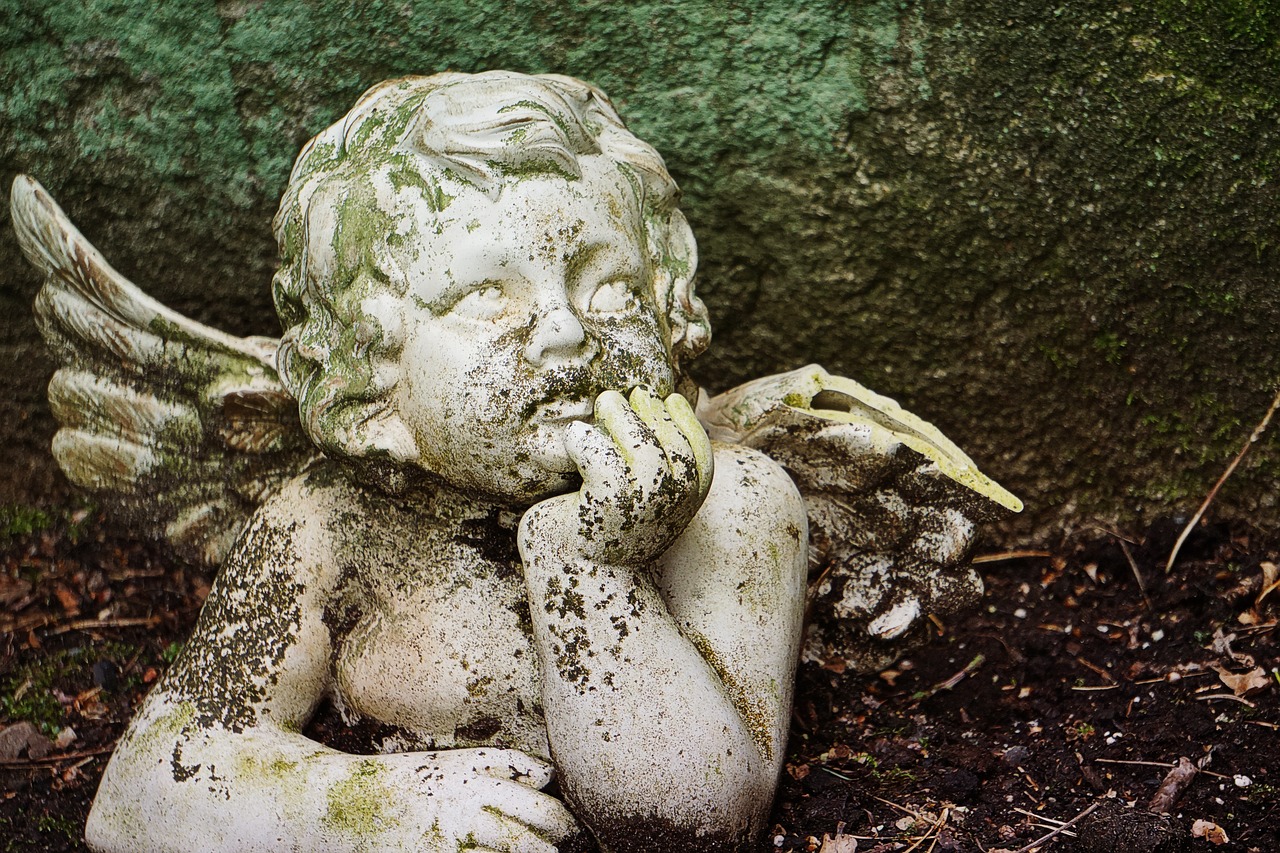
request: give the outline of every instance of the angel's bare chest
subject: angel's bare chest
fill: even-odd
[[[486,744],[516,747],[545,756],[547,749],[539,692],[538,669],[531,640],[526,595],[518,558],[513,551],[484,554],[465,543],[429,542],[417,549],[397,543],[365,552],[348,570],[350,577],[326,618],[336,636],[333,675],[336,697],[349,714],[397,727],[404,733],[407,747],[432,748]]]

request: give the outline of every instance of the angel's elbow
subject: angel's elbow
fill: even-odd
[[[145,849],[154,849],[148,842],[148,827],[151,822],[147,817],[148,809],[146,799],[127,790],[127,786],[107,775],[98,789],[85,828],[85,840],[89,848],[97,853],[131,853]]]

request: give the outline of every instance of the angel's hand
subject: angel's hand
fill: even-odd
[[[712,474],[712,454],[710,441],[684,397],[674,393],[663,402],[646,388],[638,387],[626,398],[614,391],[601,394],[595,403],[595,425],[573,423],[566,440],[569,453],[582,475],[583,485],[578,495],[577,540],[585,556],[628,565],[646,565],[666,551],[692,520],[709,490]]]
[[[533,507],[522,522],[522,547],[536,547],[555,528],[568,538],[571,551],[587,559],[632,566],[647,565],[667,550],[690,523],[708,493],[712,475],[711,443],[686,400],[676,393],[661,401],[646,388],[635,388],[627,399],[614,390],[600,394],[595,404],[595,425],[578,422],[570,426],[565,442],[584,482],[578,494],[553,498]]]
[[[549,764],[517,750],[479,748],[366,757],[357,761],[382,763],[389,774],[380,781],[391,788],[412,792],[407,807],[412,820],[400,824],[417,838],[404,838],[406,848],[437,850],[464,849],[508,853],[555,853],[558,845],[581,830],[563,802],[539,790],[550,782],[554,772]],[[371,766],[358,763],[351,778],[374,775]]]

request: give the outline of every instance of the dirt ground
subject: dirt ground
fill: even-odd
[[[1086,530],[1012,554],[978,550],[988,592],[981,608],[954,624],[939,625],[933,642],[885,672],[861,676],[807,666],[800,675],[788,760],[771,824],[758,850],[899,853],[1030,851],[1280,851],[1280,648],[1277,644],[1277,545],[1240,523],[1204,526],[1188,541],[1172,574],[1162,572],[1178,526],[1168,521],[1145,531]],[[84,818],[107,757],[137,702],[180,647],[208,590],[208,580],[153,545],[122,538],[91,511],[68,509],[55,516],[10,509],[0,525],[0,852],[81,850]],[[320,714],[311,734],[354,745],[361,734],[343,731],[333,714]],[[1164,816],[1150,808],[1157,791],[1175,799]],[[1183,788],[1164,780],[1184,757]],[[1082,814],[1083,818],[1044,843],[1032,843]]]

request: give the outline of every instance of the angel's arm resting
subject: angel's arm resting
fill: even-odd
[[[784,747],[800,628],[805,558],[804,507],[784,472],[761,455],[739,448],[724,448],[716,453],[716,475],[702,509],[656,564],[644,567],[573,557],[573,545],[563,540],[570,525],[557,526],[552,500],[529,512],[521,528],[535,639],[543,665],[543,697],[550,740],[565,795],[608,852],[663,849],[677,842],[701,850],[735,850],[758,832],[773,795]]]
[[[325,532],[304,488],[290,485],[283,497],[265,505],[247,530],[215,584],[192,639],[143,706],[107,767],[85,831],[90,847],[102,851],[197,851],[409,849],[452,850],[469,834],[482,838],[501,820],[496,812],[530,805],[524,795],[555,803],[534,788],[550,779],[544,763],[510,750],[477,750],[361,756],[331,750],[298,733],[328,686],[331,639],[322,615],[335,585],[323,556]],[[558,803],[543,811],[553,824],[570,820]],[[567,826],[541,826],[548,836],[562,835]]]

